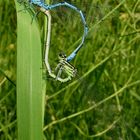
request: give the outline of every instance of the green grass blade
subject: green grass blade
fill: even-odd
[[[44,82],[42,78],[42,69],[41,71],[42,64],[41,45],[40,34],[39,30],[38,25],[35,21],[35,19],[31,24],[32,18],[28,11],[24,11],[19,12],[19,10],[24,9],[24,6],[23,6],[19,4],[15,0],[17,12],[17,109],[18,131],[18,140],[42,140],[43,138],[43,127],[44,105],[44,94],[42,93],[42,89]]]

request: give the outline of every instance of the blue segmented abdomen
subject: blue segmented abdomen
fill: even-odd
[[[84,32],[82,37],[82,41],[81,42],[75,50],[66,58],[67,62],[70,62],[73,58],[74,60],[74,58],[83,45],[85,40],[85,38],[88,32],[88,29],[86,21],[82,11],[76,7],[66,2],[61,2],[56,4],[50,5],[45,4],[44,1],[45,0],[30,0],[28,1],[32,4],[38,5],[36,6],[42,7],[47,10],[50,10],[61,6],[65,6],[74,10],[79,13],[84,27]]]

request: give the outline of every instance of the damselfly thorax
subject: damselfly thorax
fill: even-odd
[[[73,65],[66,61],[68,60],[65,58],[67,58],[65,54],[64,53],[60,53],[59,56],[59,63],[56,68],[55,71],[57,74],[55,75],[57,75],[56,79],[59,77],[64,78],[65,77],[69,77],[70,79],[76,76],[77,72],[77,70]]]

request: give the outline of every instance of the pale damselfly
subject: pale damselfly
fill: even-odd
[[[67,61],[67,58],[65,54],[64,53],[60,53],[58,59],[59,57],[59,62],[56,67],[55,70],[55,72],[52,72],[49,62],[48,56],[49,54],[50,43],[51,33],[51,15],[49,11],[44,9],[44,8],[39,9],[46,14],[48,19],[47,27],[48,25],[47,33],[47,37],[45,47],[46,45],[45,49],[46,47],[45,54],[45,64],[47,69],[50,76],[57,80],[61,82],[66,82],[70,80],[74,77],[75,77],[77,73],[77,69]],[[63,73],[63,77],[62,75]]]

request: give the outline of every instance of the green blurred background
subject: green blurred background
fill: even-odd
[[[89,28],[89,33],[86,39],[84,46],[73,61],[71,62],[78,70],[78,76],[70,82],[64,83],[59,83],[47,76],[46,82],[47,82],[46,96],[48,100],[45,109],[45,125],[51,122],[88,108],[93,107],[93,109],[66,121],[57,124],[50,127],[44,131],[44,139],[53,140],[89,140],[93,139],[98,140],[135,140],[140,139],[140,110],[139,106],[140,102],[140,62],[139,64],[140,56],[140,33],[140,0],[135,0],[131,1],[127,0],[116,9],[115,8],[122,0],[94,0],[96,1],[88,0],[69,0],[69,2],[83,10],[86,17]],[[16,86],[12,83],[16,83],[16,43],[17,33],[16,13],[14,1],[1,0],[0,3],[0,140],[13,140],[17,139],[16,104]],[[50,62],[53,68],[57,62],[57,56],[60,51],[64,51],[67,55],[71,53],[76,46],[75,42],[82,36],[83,28],[80,19],[77,13],[64,7],[51,11],[52,19],[52,32],[50,58]],[[42,19],[44,14],[40,14],[38,18],[40,27],[40,32],[43,32]],[[61,1],[51,1],[51,3],[56,3]],[[118,92],[115,97],[110,96]],[[45,41],[42,38],[42,47]],[[23,13],[27,11],[19,11]]]

